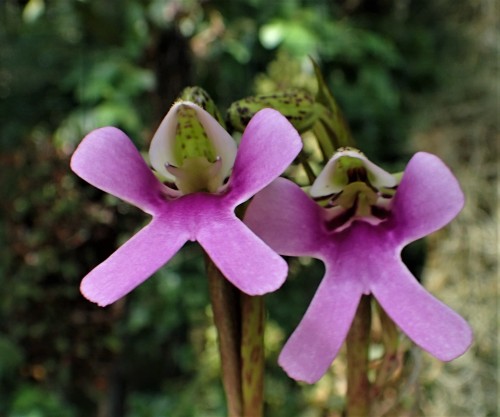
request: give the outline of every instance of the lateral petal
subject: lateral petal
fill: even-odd
[[[428,291],[424,289],[397,256],[390,258],[386,256],[380,259],[378,264],[373,266],[373,279],[371,285],[372,292],[386,312],[408,337],[423,349],[442,361],[450,361],[463,354],[468,348],[472,342],[472,330],[466,321],[449,307],[431,295]]]
[[[124,200],[140,208],[151,215],[161,203],[163,186],[155,177],[130,139],[120,130],[113,127],[104,127],[93,131],[86,136],[75,151],[71,159],[71,167],[74,172],[87,182],[100,189]]]
[[[287,263],[244,225],[232,212],[226,216],[219,215],[216,221],[207,221],[199,230],[196,237],[198,241],[225,277],[242,291],[250,295],[260,295],[274,291],[282,285],[286,278],[288,270]]]
[[[327,271],[313,299],[300,323],[285,345],[279,356],[278,362],[291,378],[309,383],[313,383],[317,381],[325,374],[338,353],[347,335],[353,319],[362,294],[362,289],[352,276],[346,275],[340,270],[332,271],[327,265]]]
[[[464,204],[464,195],[456,179],[447,166],[437,157],[427,153],[419,152],[409,162],[405,170],[404,174],[393,201],[392,214],[385,227],[392,229],[396,238],[403,244],[419,239],[441,228],[451,221],[461,210]]]
[[[307,195],[299,186],[284,178],[279,178],[255,195],[246,210],[243,222],[272,248],[280,254],[288,256],[308,256],[317,257],[321,247],[329,239],[322,227],[322,208],[311,199]]]
[[[235,205],[244,202],[284,172],[298,154],[302,146],[301,139],[298,133],[288,120],[277,111],[270,109],[263,109],[253,117],[245,130],[239,147],[229,184],[231,196],[235,201]]]
[[[181,248],[188,238],[187,233],[177,224],[156,218],[119,248],[108,258],[89,273],[83,280],[80,287],[82,294],[91,301],[103,306],[111,304],[131,291],[148,278],[162,266]]]

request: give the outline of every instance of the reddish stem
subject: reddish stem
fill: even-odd
[[[370,340],[371,318],[371,296],[363,296],[360,301],[356,314],[346,340],[347,348],[347,417],[368,417],[370,414],[370,383],[368,379],[368,353]]]

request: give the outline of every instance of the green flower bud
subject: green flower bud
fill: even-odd
[[[234,130],[242,132],[252,117],[260,110],[267,108],[271,108],[277,110],[286,117],[295,128],[301,133],[311,129],[318,118],[321,111],[320,107],[309,93],[299,90],[288,90],[290,91],[279,92],[271,94],[252,96],[232,103],[228,110],[227,117],[228,123]]]
[[[197,105],[202,108],[206,111],[213,117],[214,117],[221,126],[225,127],[225,123],[215,103],[207,92],[203,88],[196,86],[192,86],[190,87],[186,87],[181,93],[179,99],[182,100],[191,102]]]

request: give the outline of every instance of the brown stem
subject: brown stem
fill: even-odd
[[[379,304],[375,302],[376,309],[381,325],[382,331],[381,335],[384,348],[384,355],[380,364],[374,381],[371,388],[372,392],[371,398],[376,399],[380,394],[391,380],[397,375],[398,375],[402,365],[402,357],[401,352],[398,351],[399,343],[399,333],[396,325]]]
[[[241,293],[242,329],[241,355],[242,361],[242,381],[243,403],[243,417],[263,417],[263,411],[264,364],[264,304],[263,297],[259,296],[251,296]]]
[[[371,318],[371,296],[362,296],[354,319],[346,340],[347,350],[347,417],[368,417],[370,414],[370,383],[368,379],[368,354],[370,338]]]
[[[221,359],[222,381],[226,395],[228,412],[228,417],[242,417],[242,396],[241,373],[240,343],[241,339],[240,316],[240,307],[239,303],[240,291],[227,281],[210,259],[206,256],[207,273],[209,281],[209,288],[214,318],[214,322],[217,329],[220,355]]]

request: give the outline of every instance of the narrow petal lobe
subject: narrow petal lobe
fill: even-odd
[[[83,179],[98,188],[130,203],[149,213],[153,213],[161,202],[161,193],[162,185],[155,177],[130,139],[121,130],[111,127],[105,127],[93,131],[85,137],[72,156],[71,163],[72,170]]]
[[[279,363],[291,378],[309,383],[314,383],[324,375],[337,355],[344,341],[350,327],[362,294],[361,288],[354,279],[340,279],[332,274],[327,266],[327,271],[313,299],[300,323],[285,345],[279,357]]]
[[[463,354],[468,348],[472,341],[472,333],[471,329],[465,320],[451,309],[434,297],[422,287],[399,259],[389,259],[385,256],[385,262],[381,259],[379,265],[373,265],[374,278],[371,285],[372,292],[386,312],[399,327],[420,347],[442,361],[450,361]]]
[[[444,163],[435,156],[427,153],[419,152],[411,159],[406,168],[401,182],[394,198],[391,220],[387,226],[393,229],[396,236],[403,243],[407,243],[425,236],[441,228],[451,221],[460,211],[464,204],[464,196],[456,179]]]
[[[247,208],[244,219],[245,223],[274,250],[283,255],[292,256],[315,256],[323,244],[328,238],[323,230],[321,220],[321,208],[302,191],[299,186],[286,179],[278,178],[254,197]]]
[[[148,278],[169,260],[183,245],[187,239],[187,233],[179,227],[159,219],[154,220],[124,244],[107,259],[90,272],[83,280],[81,284],[81,291],[85,297],[101,306],[105,306],[114,302],[128,293]]]
[[[259,295],[274,291],[282,285],[286,278],[288,270],[286,262],[245,226],[241,221],[232,214],[224,218],[219,217],[216,222],[212,220],[203,226],[197,235],[197,240],[226,278],[242,291],[250,295]]]
[[[262,109],[251,120],[244,132],[238,151],[230,180],[231,195],[235,200],[236,205],[247,200],[284,172],[298,154],[302,146],[301,139],[297,132],[284,116],[277,111],[270,109]]]

